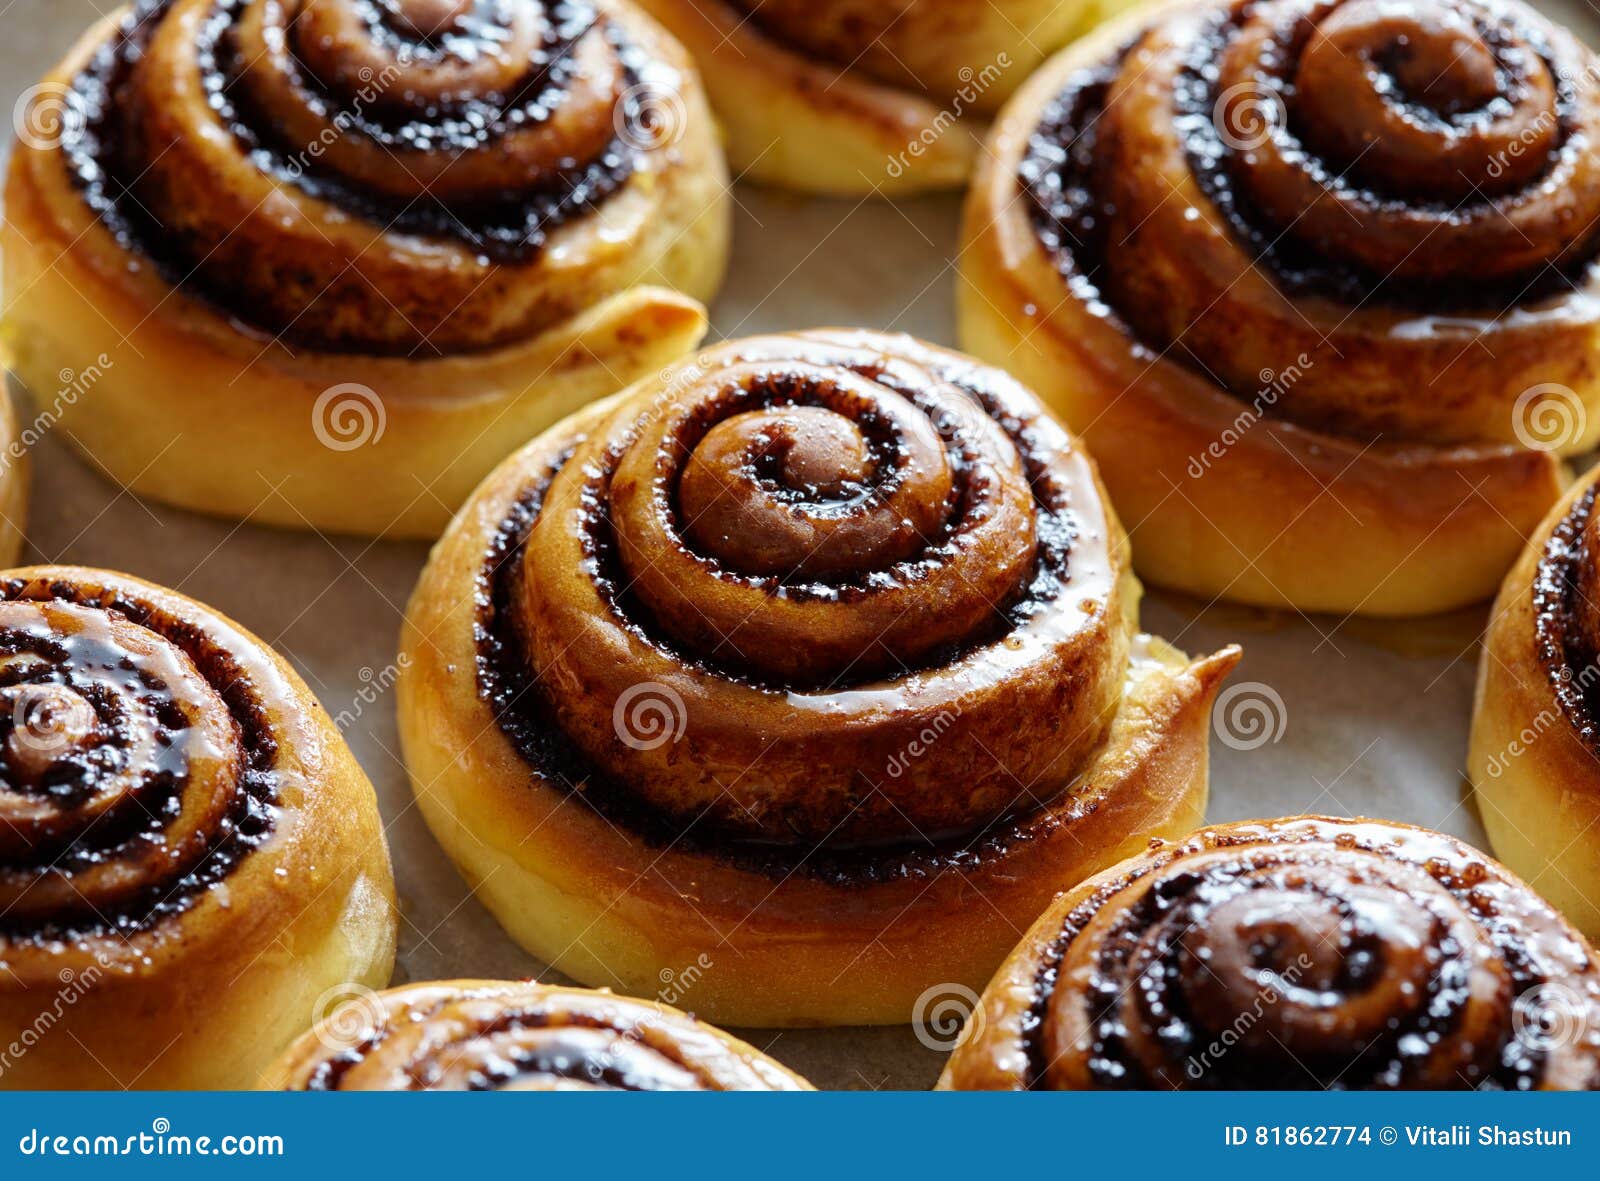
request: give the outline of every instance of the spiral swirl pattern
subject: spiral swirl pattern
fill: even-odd
[[[0,918],[0,943],[52,933],[114,931],[126,936],[185,904],[201,887],[223,879],[237,859],[272,829],[272,743],[240,671],[225,654],[151,606],[81,587],[12,579],[0,589]]]
[[[755,339],[708,353],[632,393],[528,495],[530,517],[508,523],[513,553],[491,558],[504,612],[485,631],[512,631],[511,681],[485,687],[510,702],[525,680],[544,711],[528,728],[559,731],[580,761],[678,825],[694,817],[735,836],[769,842],[882,843],[970,831],[1000,816],[1057,798],[1111,725],[1127,667],[1123,537],[1106,509],[1090,464],[1023,390],[998,374],[898,338],[819,334]],[[641,699],[665,712],[657,732],[636,736],[624,725]]]
[[[76,182],[107,225],[171,276],[249,324],[305,346],[372,353],[479,349],[528,336],[607,290],[548,291],[537,277],[544,250],[561,227],[621,198],[635,177],[669,166],[624,125],[623,99],[645,81],[670,93],[680,81],[676,71],[649,57],[603,6],[582,0],[143,0],[74,82],[73,109],[86,114],[81,126],[61,133]],[[643,210],[621,209],[611,230],[623,240]]]
[[[1045,110],[1019,168],[1035,231],[1066,278],[1095,292],[1146,343],[1211,376],[1237,395],[1259,399],[1269,376],[1299,355],[1294,381],[1265,399],[1274,413],[1336,434],[1449,442],[1512,440],[1509,401],[1528,385],[1529,345],[1509,338],[1471,378],[1474,394],[1441,399],[1433,385],[1461,346],[1438,338],[1420,313],[1482,314],[1486,320],[1568,294],[1587,283],[1600,225],[1600,78],[1593,56],[1575,38],[1517,0],[1213,0],[1163,9],[1119,54],[1075,75]],[[1559,353],[1579,345],[1544,342]]]
[[[1450,837],[1404,826],[1306,818],[1218,828],[1131,860],[1075,891],[1031,933],[1016,972],[1033,980],[1037,998],[1028,1085],[1065,1089],[1128,1087],[1430,1089],[1473,1087],[1584,1089],[1600,1087],[1600,965],[1588,945],[1551,907],[1496,863]],[[970,1064],[956,1062],[949,1077],[957,1086]]]
[[[1509,5],[1426,1],[1401,7],[1378,0],[1307,0],[1249,5],[1237,12],[1214,85],[1223,93],[1249,93],[1277,99],[1263,143],[1250,152],[1230,152],[1221,166],[1274,234],[1287,233],[1310,253],[1353,258],[1375,275],[1412,279],[1495,279],[1531,274],[1588,246],[1600,208],[1600,159],[1586,146],[1600,120],[1588,55],[1573,41]]]
[[[801,1080],[754,1050],[674,1010],[609,994],[528,984],[459,981],[393,990],[329,1015],[328,1020],[349,1026],[332,1044],[315,1030],[292,1048],[270,1081],[285,1088],[311,1090],[616,1090],[657,1091],[806,1089]]]
[[[1592,485],[1580,494],[1554,524],[1534,572],[1532,594],[1535,645],[1541,671],[1547,678],[1555,702],[1584,746],[1591,751],[1600,752],[1600,688],[1596,670],[1600,670],[1600,520],[1594,510],[1596,491]]]

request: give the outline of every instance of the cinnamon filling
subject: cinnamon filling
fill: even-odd
[[[1536,644],[1539,658],[1563,715],[1586,746],[1600,756],[1600,628],[1600,550],[1597,546],[1596,491],[1592,485],[1580,496],[1552,532],[1535,573],[1533,588]]]
[[[634,175],[638,153],[619,137],[614,111],[645,65],[641,51],[585,0],[484,0],[455,6],[354,0],[141,0],[74,82],[71,102],[83,117],[63,126],[62,149],[85,200],[124,246],[153,260],[168,281],[289,344],[365,353],[451,352],[495,346],[521,330],[475,322],[466,309],[432,323],[397,290],[387,294],[406,314],[387,317],[346,258],[337,266],[313,253],[277,259],[254,195],[231,217],[229,178],[210,174],[192,120],[224,130],[253,188],[283,187],[369,223],[375,233],[446,241],[470,249],[482,264],[524,265],[539,257],[552,231],[598,208]],[[206,185],[219,185],[220,200],[201,199]]]
[[[1141,164],[1121,121],[1150,114],[1169,121],[1197,186],[1225,222],[1247,269],[1264,272],[1290,297],[1320,296],[1354,307],[1497,314],[1569,291],[1592,276],[1600,229],[1600,169],[1595,168],[1597,116],[1592,55],[1519,4],[1434,0],[1397,10],[1376,0],[1238,0],[1147,30],[1111,59],[1075,75],[1044,110],[1018,170],[1033,228],[1071,287],[1089,304],[1116,315],[1146,344],[1221,380],[1237,395],[1249,396],[1255,375],[1230,372],[1219,330],[1177,321],[1188,305],[1150,298],[1164,271],[1142,236]],[[1168,109],[1148,113],[1149,94],[1171,95]],[[1171,197],[1164,185],[1148,202]]]
[[[71,584],[42,584],[13,579],[0,586],[0,904],[0,930],[10,944],[110,931],[130,935],[184,909],[203,890],[225,879],[235,865],[273,830],[276,746],[248,678],[233,659],[195,629],[142,603]]]
[[[468,995],[436,998],[429,1004],[413,1003],[393,1014],[359,1044],[320,1060],[303,1086],[308,1091],[327,1091],[373,1087],[381,1089],[464,1090],[572,1088],[641,1091],[680,1091],[717,1089],[715,1078],[707,1078],[662,1038],[641,1029],[612,1028],[601,1019],[576,1012],[552,1012],[491,996]]]
[[[1035,1087],[1255,1089],[1534,1088],[1547,1081],[1563,1082],[1593,1048],[1555,1043],[1541,1026],[1546,970],[1533,950],[1557,918],[1518,900],[1518,891],[1462,845],[1431,833],[1416,837],[1432,850],[1413,851],[1371,835],[1270,831],[1259,834],[1204,834],[1204,845],[1153,855],[1127,877],[1108,884],[1070,914],[1040,969],[1037,1003],[1027,1027]],[[1555,1001],[1594,1007],[1581,973]]]
[[[1105,733],[1125,678],[1125,627],[1094,549],[1104,537],[1084,535],[1085,487],[1062,477],[1058,435],[973,371],[924,372],[898,364],[749,361],[714,366],[689,393],[666,395],[634,420],[625,411],[608,437],[534,477],[483,566],[478,597],[479,685],[505,732],[545,780],[583,786],[576,798],[652,841],[709,852],[777,877],[793,871],[840,880],[917,875],[997,854],[1042,826],[1041,806],[1055,802]],[[704,773],[714,792],[650,769],[658,742],[629,744],[608,706],[644,677],[625,655],[608,662],[621,681],[581,695],[606,707],[593,721],[571,701],[574,685],[602,662],[582,649],[589,618],[711,692],[732,689],[778,707],[793,701],[785,744],[742,733],[753,722],[735,714],[696,720],[693,694],[684,710],[688,738],[744,746],[751,797],[729,808],[722,775]],[[832,779],[844,717],[858,702],[903,699],[898,745],[938,720],[939,732],[915,766],[875,775],[871,756]],[[904,687],[965,664],[978,688],[995,690],[935,714]],[[1058,723],[1049,773],[1036,775],[1008,744],[1036,740],[1016,716],[1032,700]],[[577,566],[598,617],[545,572]],[[960,762],[967,726],[978,727],[987,766]],[[998,758],[1021,773],[987,796],[980,790]],[[1049,677],[1007,652],[1035,652]],[[1009,688],[999,667],[1013,658],[1021,666]],[[995,553],[967,582],[965,561]],[[1073,619],[1086,607],[1081,636],[1057,619]],[[688,746],[675,763],[695,764],[699,752]],[[892,810],[874,802],[897,791]],[[998,708],[1009,722],[983,720]]]

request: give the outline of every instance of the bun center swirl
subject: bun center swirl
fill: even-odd
[[[1556,373],[1565,374],[1565,335],[1538,346],[1530,334],[1570,315],[1574,343],[1587,320],[1600,227],[1600,70],[1592,53],[1567,32],[1517,0],[1205,0],[1166,8],[1116,54],[1076,73],[1044,108],[1017,169],[1036,236],[1061,275],[1094,311],[1114,313],[1130,337],[1274,416],[1355,439],[1442,443],[1514,440],[1512,398],[1535,382],[1529,358],[1547,346]],[[1454,311],[1483,324],[1486,358],[1458,397],[1437,392],[1461,346],[1444,328]],[[1503,314],[1526,309],[1534,319],[1527,330]]]
[[[0,602],[0,771],[0,907],[11,920],[86,915],[116,909],[160,881],[180,878],[211,848],[234,805],[243,756],[237,729],[228,709],[180,648],[124,619],[68,603]],[[82,841],[144,831],[152,817],[160,817],[159,833],[124,841],[85,859],[70,856]]]
[[[286,1082],[307,1090],[605,1090],[672,1091],[794,1088],[799,1082],[775,1065],[679,1013],[609,994],[522,984],[454,982],[360,996],[327,1015],[290,1066]]]
[[[1592,237],[1600,199],[1588,137],[1596,127],[1592,79],[1583,80],[1584,54],[1507,7],[1456,0],[1424,0],[1399,6],[1389,0],[1266,0],[1238,7],[1210,94],[1227,173],[1278,233],[1288,234],[1306,248],[1338,257],[1344,251],[1378,276],[1499,278],[1560,261]],[[1259,131],[1227,124],[1252,103]]]
[[[128,939],[159,916],[186,907],[202,887],[222,880],[273,825],[276,750],[247,674],[230,656],[192,628],[145,605],[85,586],[15,580],[0,589],[0,944],[15,947],[33,938],[89,936],[111,930]]]
[[[1020,595],[1035,559],[1033,496],[1014,445],[968,394],[951,386],[929,385],[920,407],[891,387],[847,370],[831,374],[800,362],[779,372],[756,364],[725,369],[646,426],[622,449],[609,490],[609,517],[628,582],[653,622],[686,648],[753,674],[807,686],[907,670],[938,649],[992,634],[1004,624],[1004,610]],[[871,599],[854,610],[831,609],[849,598]]]
[[[452,4],[366,0],[282,0],[245,6],[234,35],[238,84],[248,107],[289,142],[322,144],[319,162],[345,180],[397,197],[432,197],[448,202],[496,200],[554,183],[578,161],[594,160],[612,142],[614,106],[625,84],[623,64],[603,36],[571,37],[540,4],[491,0]],[[346,135],[334,122],[352,110],[364,111],[364,134]]]
[[[695,816],[761,841],[893,842],[954,834],[1060,794],[1111,723],[1127,665],[1127,627],[1121,597],[1124,539],[1106,512],[1091,466],[1021,389],[970,366],[843,345],[821,335],[750,341],[664,374],[658,386],[640,389],[553,476],[522,550],[509,605],[527,663],[559,726],[588,761],[679,822]],[[648,715],[665,721],[659,733],[641,734],[629,719]]]
[[[1326,159],[1352,169],[1371,183],[1442,200],[1462,200],[1479,188],[1493,193],[1526,184],[1544,166],[1561,133],[1558,95],[1548,65],[1524,42],[1492,42],[1466,11],[1432,0],[1400,6],[1381,0],[1351,0],[1316,25],[1300,55],[1295,78],[1295,112]],[[1242,46],[1229,58],[1238,73],[1224,72],[1223,85],[1248,81],[1248,66]]]
[[[529,335],[564,311],[573,296],[545,291],[533,269],[555,231],[619,193],[639,171],[666,165],[623,140],[618,117],[625,96],[654,64],[601,8],[582,0],[145,0],[76,82],[76,106],[88,116],[62,136],[78,185],[110,229],[154,258],[169,276],[251,324],[296,344],[369,353],[476,350]],[[650,76],[670,90],[677,72],[663,66]],[[636,222],[621,216],[615,232],[625,238]]]
[[[1579,1085],[1593,1071],[1593,1044],[1549,1040],[1539,1028],[1543,1006],[1600,1014],[1592,969],[1547,996],[1539,976],[1573,952],[1555,916],[1469,850],[1432,833],[1404,839],[1430,848],[1362,840],[1354,824],[1327,839],[1312,839],[1319,821],[1289,822],[1280,838],[1240,825],[1243,837],[1151,856],[1151,864],[1066,921],[1061,956],[1042,1006],[1041,1066],[1049,1087],[1236,1087],[1455,1088],[1541,1077],[1552,1085]]]

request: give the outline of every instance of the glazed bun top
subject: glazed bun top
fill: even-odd
[[[605,215],[612,255],[637,235],[664,196],[642,178],[674,166],[670,145],[688,116],[681,52],[630,10],[598,0],[140,0],[73,73],[59,140],[81,195],[121,240],[246,325],[293,344],[356,352],[444,353],[488,347],[530,335],[563,313],[609,292],[574,259],[551,260],[558,247],[581,259],[591,247],[572,230]]]
[[[1131,859],[1080,886],[1043,917],[991,988],[977,1034],[953,1056],[945,1085],[983,1088],[1010,1062],[1008,1036],[1022,1029],[1028,1064],[1022,1085],[1064,1088],[1600,1089],[1600,963],[1591,947],[1551,906],[1491,858],[1446,835],[1388,822],[1304,817],[1218,826]],[[1009,1007],[1029,998],[1034,1020],[1018,1023]]]
[[[1577,357],[1593,329],[1594,260],[1600,241],[1600,67],[1576,37],[1517,0],[1205,0],[1159,8],[1067,77],[1041,107],[1016,173],[1039,244],[1073,290],[1125,324],[1141,343],[1246,398],[1260,393],[1266,375],[1293,368],[1293,380],[1270,397],[1271,411],[1308,427],[1368,441],[1515,442],[1511,401],[1531,384],[1541,351],[1549,378],[1582,385]],[[1453,368],[1474,323],[1496,343]],[[1440,379],[1465,392],[1440,397]]]

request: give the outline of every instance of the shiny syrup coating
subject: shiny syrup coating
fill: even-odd
[[[1595,487],[1591,486],[1578,497],[1567,513],[1555,524],[1535,572],[1533,584],[1535,639],[1539,660],[1548,678],[1557,703],[1583,744],[1600,755],[1600,728],[1596,721],[1597,660],[1600,656],[1600,620],[1595,603],[1600,602],[1600,553],[1596,547]]]
[[[1055,799],[1102,734],[1122,689],[1127,641],[1107,546],[1121,553],[1089,470],[1029,397],[969,363],[944,367],[879,353],[771,338],[646,391],[576,452],[536,475],[485,564],[479,594],[480,687],[523,757],[553,782],[583,784],[581,800],[649,838],[684,841],[767,871],[835,875],[927,873],[1001,850],[1022,835],[1040,802]],[[684,741],[668,747],[660,770],[617,729],[632,685],[667,686],[682,704]],[[985,795],[1020,711],[1060,725],[1012,764],[1020,775]],[[704,749],[741,758],[752,797],[737,812],[705,798],[701,782],[731,782]],[[870,774],[937,718],[940,739],[917,766]],[[603,660],[581,649],[589,619],[631,654]],[[782,575],[769,564],[801,536],[800,554],[827,553],[820,568],[798,560]],[[574,695],[573,683],[603,666],[621,680]],[[970,775],[939,760],[963,757],[963,742],[985,760]],[[798,444],[793,424],[821,415],[833,420]],[[695,497],[735,502],[686,519]],[[1034,754],[1055,759],[1054,778],[1023,765]],[[797,354],[782,361],[764,354],[776,341]],[[905,638],[881,621],[909,618]],[[891,811],[870,797],[900,792]],[[719,488],[720,498],[694,489],[697,479]],[[1015,797],[1017,780],[1033,785],[1030,799]],[[562,511],[549,512],[548,497],[565,495]],[[547,572],[577,569],[571,584]],[[782,744],[759,739],[782,726]]]
[[[1486,856],[1444,835],[1382,822],[1303,819],[1223,826],[1134,859],[1102,879],[1063,916],[1059,934],[1045,945],[1037,971],[1037,1001],[1025,1026],[1033,1086],[1051,1088],[1586,1089],[1600,1087],[1600,972],[1592,949],[1540,898]]]
[[[1174,81],[1170,117],[1183,141],[1192,174],[1245,253],[1291,295],[1324,295],[1349,305],[1433,310],[1505,310],[1568,290],[1593,264],[1599,208],[1591,55],[1518,3],[1429,0],[1399,10],[1376,0],[1235,0],[1207,5]],[[1170,344],[1171,329],[1122,288],[1126,235],[1116,227],[1115,170],[1104,158],[1106,105],[1128,62],[1154,35],[1147,30],[1101,64],[1078,72],[1045,108],[1018,170],[1034,229],[1067,281],[1096,303],[1110,307],[1156,349]]]
[[[5,903],[0,942],[12,945],[112,932],[129,937],[184,909],[198,893],[222,880],[272,830],[276,746],[248,678],[232,659],[195,630],[141,602],[78,585],[9,580],[0,586],[0,816],[0,894]]]
[[[190,26],[193,41],[175,51],[193,63],[206,120],[233,138],[235,153],[262,179],[364,220],[388,235],[410,235],[460,244],[485,263],[524,264],[538,258],[551,232],[603,203],[633,176],[638,154],[618,137],[613,116],[619,96],[638,82],[645,58],[616,25],[583,0],[485,0],[436,13],[431,3],[386,4],[371,0],[213,0]],[[186,130],[166,131],[160,104],[175,101],[149,73],[164,25],[195,6],[175,0],[140,0],[72,83],[71,104],[83,118],[64,121],[60,143],[82,197],[124,247],[152,260],[165,277],[247,325],[329,351],[383,352],[413,349],[416,342],[363,337],[360,325],[300,314],[272,288],[294,286],[289,259],[262,275],[228,257],[227,226],[205,224],[184,207],[194,179],[171,154],[191,136]],[[304,284],[315,293],[331,284],[308,264]],[[436,348],[457,348],[446,331],[433,331]]]
[[[401,989],[356,1000],[326,1016],[316,1031],[290,1052],[285,1083],[295,1090],[532,1090],[560,1089],[662,1091],[797,1089],[797,1078],[680,1013],[608,994],[521,984],[458,982]]]

